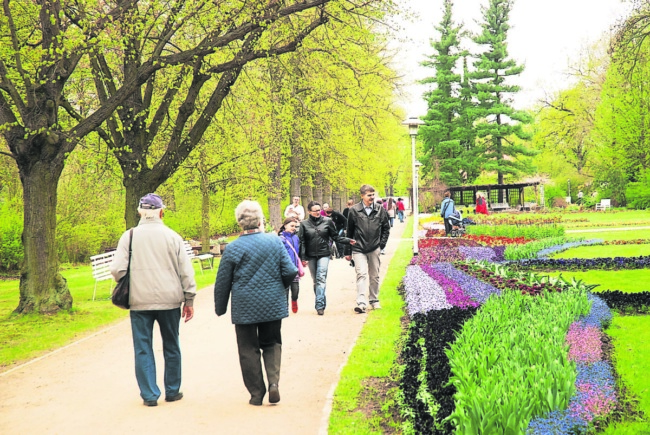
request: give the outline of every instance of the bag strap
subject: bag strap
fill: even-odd
[[[444,208],[441,213],[442,213],[443,217],[444,215],[444,214],[446,211],[448,207],[451,202],[451,200],[447,202]]]
[[[129,247],[129,253],[128,260],[127,273],[131,272],[130,271],[130,267],[132,251],[132,245],[133,233],[133,229],[132,227],[129,231],[130,236]]]

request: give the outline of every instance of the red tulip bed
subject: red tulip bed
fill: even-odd
[[[605,301],[589,292],[592,287],[579,282],[541,276],[525,271],[516,271],[501,262],[507,244],[503,237],[483,238],[440,239],[435,237],[419,240],[420,252],[407,268],[403,284],[407,311],[411,319],[408,336],[401,354],[403,373],[400,384],[402,413],[405,417],[403,433],[497,433],[560,434],[581,433],[597,429],[618,406],[614,372],[606,353],[602,352],[603,328],[610,322],[611,314]],[[621,306],[630,302],[620,295],[609,295],[606,300],[618,301]],[[650,304],[650,294],[637,297],[637,305]]]

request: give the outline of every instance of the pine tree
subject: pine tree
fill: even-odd
[[[462,54],[459,39],[461,28],[454,23],[452,17],[453,0],[444,0],[444,12],[442,20],[436,28],[440,35],[439,39],[430,43],[436,53],[428,57],[427,61],[423,62],[424,66],[435,69],[435,76],[422,80],[421,83],[435,85],[434,89],[424,94],[428,104],[428,111],[424,119],[426,125],[422,126],[420,133],[424,143],[423,172],[425,177],[439,179],[448,184],[458,184],[462,182],[463,165],[461,156],[464,150],[458,135],[459,114],[462,104],[458,94],[461,84],[461,76],[454,71],[458,60]]]
[[[483,170],[496,172],[498,176],[498,183],[503,184],[505,174],[516,176],[530,171],[531,165],[527,157],[535,155],[535,151],[527,149],[521,142],[531,139],[531,135],[524,130],[523,126],[532,122],[532,118],[527,112],[513,110],[511,95],[521,90],[518,86],[506,84],[506,78],[521,74],[524,68],[509,58],[506,39],[509,28],[508,21],[513,2],[509,0],[490,0],[488,8],[482,7],[483,19],[482,32],[473,38],[475,43],[485,47],[485,51],[481,53],[474,65],[475,71],[470,73],[474,97],[478,103],[474,110],[475,118],[483,120],[476,124],[476,136],[480,139],[484,157]]]

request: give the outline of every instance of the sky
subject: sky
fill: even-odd
[[[508,82],[519,86],[523,89],[513,97],[513,105],[519,109],[532,108],[544,96],[565,88],[572,82],[567,72],[569,65],[580,57],[581,51],[611,32],[612,27],[624,17],[629,7],[627,3],[620,0],[514,0],[509,23],[511,27],[508,34],[508,46],[510,58],[525,66],[524,73]],[[403,77],[402,95],[400,102],[409,116],[423,116],[428,107],[422,97],[427,88],[415,83],[423,78],[433,75],[433,70],[419,66],[425,57],[434,53],[429,40],[438,38],[434,27],[441,21],[443,0],[397,0],[403,10],[409,11],[396,19],[396,26],[400,27],[391,40],[389,47],[398,53],[393,66]],[[454,21],[464,24],[465,29],[477,34],[481,18],[481,5],[487,5],[489,0],[456,0],[454,6]]]

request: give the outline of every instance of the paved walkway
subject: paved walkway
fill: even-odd
[[[300,310],[283,321],[283,356],[280,389],[282,401],[278,404],[255,407],[248,404],[249,395],[243,384],[237,356],[234,328],[230,321],[230,310],[224,317],[216,318],[211,287],[197,293],[194,319],[180,328],[183,355],[183,400],[170,404],[160,398],[158,407],[149,408],[142,405],[134,374],[132,345],[129,320],[123,321],[94,335],[36,361],[0,374],[0,434],[196,434],[211,433],[234,434],[314,434],[326,432],[331,397],[342,367],[368,315],[357,315],[353,311],[356,292],[354,271],[345,260],[336,260],[330,264],[327,293],[328,306],[323,317],[316,316],[311,280],[308,275],[301,281]],[[382,260],[382,278],[401,237],[405,224],[397,223]],[[156,330],[154,346],[158,363],[158,383],[162,390],[162,346]]]

